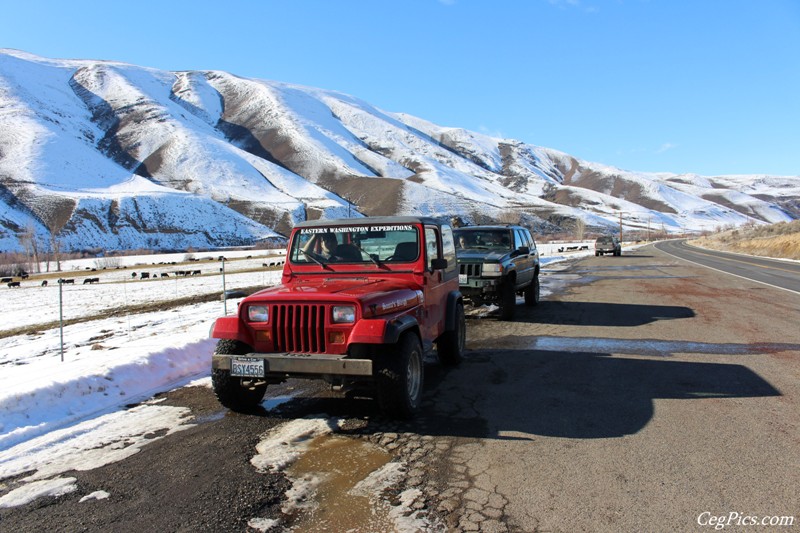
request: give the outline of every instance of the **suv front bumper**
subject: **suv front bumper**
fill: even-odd
[[[343,355],[288,353],[250,353],[239,356],[212,354],[212,368],[220,370],[231,370],[231,359],[246,358],[264,360],[265,377],[271,374],[295,374],[369,376],[373,375],[373,362],[369,359],[355,359],[347,358]]]
[[[467,278],[467,280],[459,279],[459,290],[466,296],[485,293],[496,292],[500,282],[500,278]]]

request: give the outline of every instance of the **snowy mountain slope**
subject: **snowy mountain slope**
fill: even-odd
[[[788,220],[800,216],[800,177],[750,176],[698,176],[631,172],[581,160],[559,151],[436,124],[407,114],[385,112],[357,98],[342,93],[265,80],[253,80],[218,71],[170,72],[105,61],[48,59],[13,50],[0,50],[0,250],[20,250],[20,235],[32,229],[45,249],[54,237],[63,249],[212,247],[248,243],[286,233],[297,221],[322,217],[405,214],[459,217],[469,222],[522,216],[539,228],[569,228],[577,217],[594,227],[616,227],[622,211],[625,225],[636,229],[654,222],[669,231],[711,229],[722,225]]]

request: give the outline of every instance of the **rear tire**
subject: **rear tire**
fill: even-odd
[[[537,306],[540,300],[540,286],[539,277],[537,273],[534,277],[530,285],[526,289],[524,294],[525,302],[527,306]]]
[[[386,417],[406,419],[413,417],[420,407],[424,377],[424,370],[421,343],[416,334],[409,332],[402,335],[398,343],[378,358],[379,362],[376,369],[377,398],[381,410]]]
[[[238,412],[249,412],[258,406],[263,400],[267,387],[266,383],[250,386],[243,384],[243,378],[231,377],[230,370],[212,369],[212,387],[217,398],[222,405],[231,410]],[[214,353],[225,355],[245,355],[251,351],[247,345],[238,341],[226,339],[222,339],[218,343]]]
[[[466,326],[464,308],[461,302],[456,304],[455,315],[455,329],[444,333],[437,343],[437,347],[439,358],[442,364],[449,366],[456,366],[461,362],[465,346],[466,332]]]

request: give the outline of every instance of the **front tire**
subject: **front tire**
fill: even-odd
[[[376,370],[377,398],[381,410],[387,417],[406,419],[413,417],[418,410],[421,402],[424,373],[421,342],[416,334],[410,332],[402,335],[398,343],[379,358],[380,362]]]
[[[257,385],[247,384],[253,382],[237,377],[232,377],[229,370],[212,369],[212,387],[217,398],[224,407],[237,412],[250,412],[263,401],[267,386],[265,382]],[[214,353],[224,355],[245,355],[251,351],[247,345],[238,341],[226,339],[222,339],[218,343]]]
[[[444,333],[437,344],[437,348],[440,361],[445,365],[450,366],[457,366],[462,360],[465,347],[466,333],[466,324],[463,303],[456,303],[455,316],[455,329]]]
[[[516,297],[513,280],[509,278],[500,286],[500,318],[504,321],[510,321],[514,318],[516,302]]]

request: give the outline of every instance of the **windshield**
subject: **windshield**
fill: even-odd
[[[381,265],[385,263],[414,262],[419,256],[419,237],[417,229],[411,225],[394,225],[303,228],[295,233],[290,251],[290,262],[299,264],[314,263],[325,265],[332,263],[369,263]]]
[[[497,229],[495,230],[456,230],[455,233],[457,247],[460,249],[487,249],[503,251],[509,251],[512,247],[512,240],[509,230]]]

